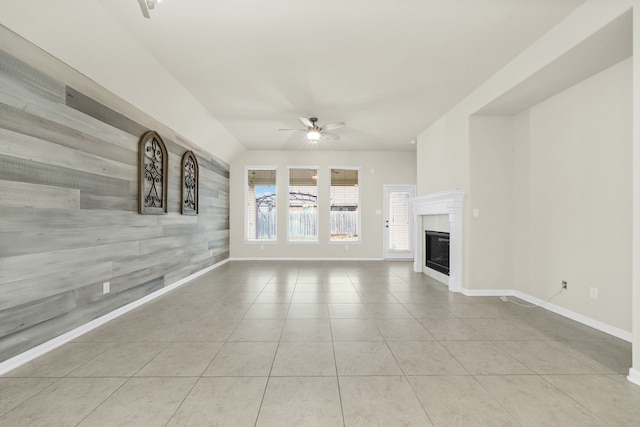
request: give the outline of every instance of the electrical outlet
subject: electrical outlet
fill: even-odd
[[[104,282],[103,285],[103,294],[106,294],[110,292],[110,282]]]
[[[563,280],[562,281],[562,289],[565,289],[565,291],[568,287],[567,281]]]
[[[599,292],[598,288],[592,287],[590,287],[590,298],[594,299],[598,299],[599,297]]]

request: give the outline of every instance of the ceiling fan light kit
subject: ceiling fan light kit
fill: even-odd
[[[310,143],[317,143],[320,139],[321,134],[320,133],[320,132],[315,130],[312,130],[308,131],[306,136]]]

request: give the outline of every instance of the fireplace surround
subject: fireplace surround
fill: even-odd
[[[447,214],[449,219],[450,233],[449,272],[449,290],[453,292],[462,292],[462,221],[463,201],[465,192],[461,190],[452,190],[415,197],[411,201],[411,206],[415,233],[414,272],[422,272],[425,264],[425,245],[423,233],[423,229],[420,225],[423,216]]]

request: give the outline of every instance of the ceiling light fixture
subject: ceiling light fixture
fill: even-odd
[[[313,129],[314,130],[309,130],[307,133],[307,138],[309,142],[314,143],[318,143],[318,142],[320,139],[321,135],[320,131]]]

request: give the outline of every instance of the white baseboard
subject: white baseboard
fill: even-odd
[[[61,346],[122,315],[140,306],[165,294],[190,281],[228,262],[229,258],[175,282],[109,313],[93,320],[55,338],[0,363],[0,375],[5,374]]]
[[[310,257],[306,258],[304,257],[234,257],[229,259],[232,261],[383,261],[383,258],[350,258],[344,257],[330,258],[324,257],[320,258]]]
[[[519,298],[530,303],[588,326],[600,331],[624,340],[628,342],[632,342],[632,333],[580,314],[567,309],[516,290],[481,290],[463,289],[462,294],[469,296],[511,296]]]
[[[470,296],[497,296],[495,297],[504,296],[514,296],[513,290],[504,290],[506,289],[498,290],[474,290],[463,288],[461,292],[463,295]]]
[[[629,368],[629,374],[627,378],[629,381],[635,384],[640,385],[640,371],[633,368]]]

